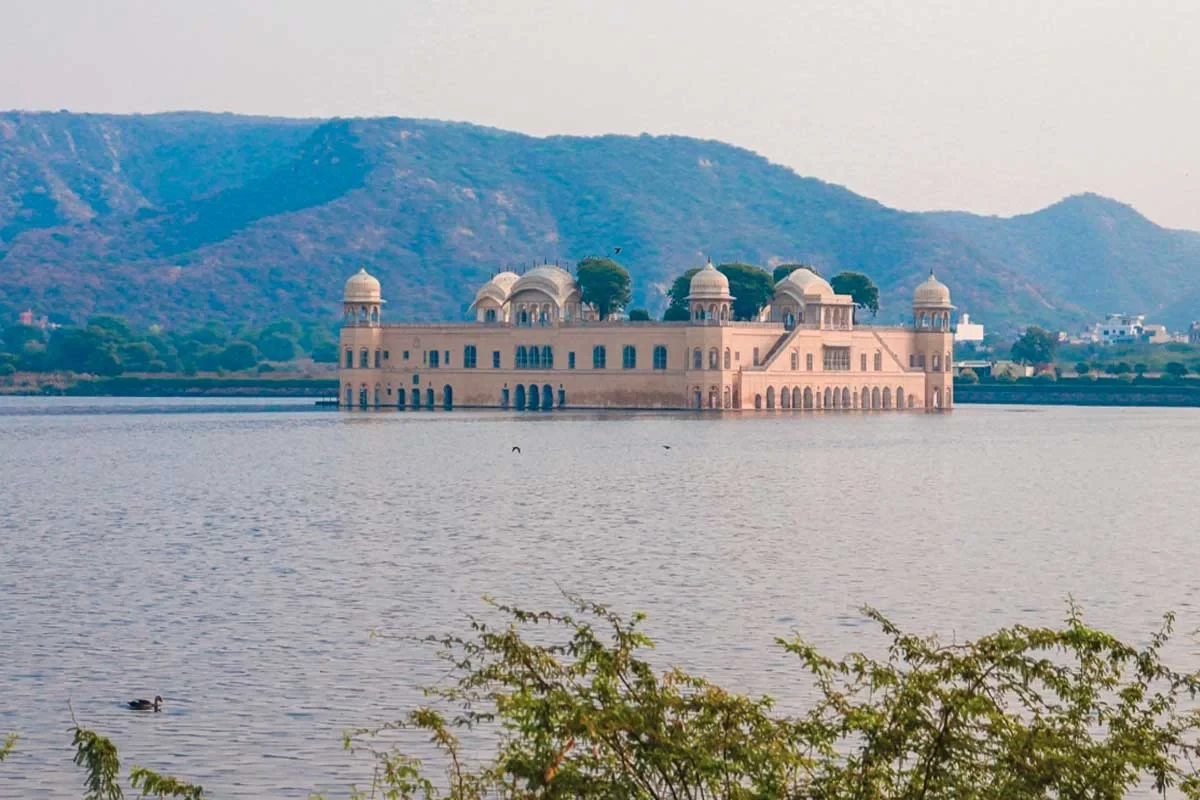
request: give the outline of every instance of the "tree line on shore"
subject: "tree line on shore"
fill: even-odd
[[[273,371],[274,365],[306,358],[318,363],[337,363],[338,347],[331,327],[313,324],[301,325],[287,319],[256,329],[244,325],[232,331],[217,322],[184,331],[166,331],[156,326],[141,330],[133,329],[123,318],[115,316],[94,316],[81,326],[65,326],[47,330],[34,326],[17,324],[6,327],[0,340],[0,377],[19,372],[65,372],[112,377],[128,372],[184,374],[234,372],[256,369],[261,372]]]
[[[742,695],[680,669],[656,667],[644,654],[654,643],[643,630],[644,614],[625,615],[579,598],[570,598],[566,612],[534,611],[491,602],[487,615],[470,617],[468,632],[420,639],[447,663],[447,678],[426,689],[427,702],[393,723],[345,732],[345,748],[370,757],[369,789],[353,789],[349,797],[495,799],[759,800],[1050,800],[1054,798],[1123,798],[1133,789],[1200,799],[1200,713],[1194,707],[1200,672],[1175,670],[1162,659],[1175,621],[1170,614],[1144,644],[1132,645],[1086,624],[1080,609],[1070,602],[1061,626],[1012,625],[973,640],[948,642],[906,632],[876,610],[862,610],[882,631],[886,655],[830,657],[796,634],[775,643],[791,656],[813,699],[804,712],[780,714],[771,698]],[[75,763],[83,768],[84,800],[121,799],[121,761],[112,741],[74,722]],[[202,786],[136,766],[127,781],[145,797],[205,798]],[[21,742],[11,736],[0,753],[13,769]],[[435,753],[426,763],[409,754],[416,740]],[[466,748],[460,739],[464,731],[486,744]]]

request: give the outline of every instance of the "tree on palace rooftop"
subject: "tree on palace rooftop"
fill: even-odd
[[[716,268],[729,280],[730,293],[734,298],[731,309],[734,320],[753,321],[762,309],[769,303],[774,290],[774,282],[769,272],[754,265],[734,262],[720,265]]]
[[[596,257],[589,257],[580,261],[577,266],[577,281],[579,285],[583,302],[592,305],[597,311],[601,319],[606,319],[614,313],[623,309],[631,301],[631,279],[629,273],[619,264],[611,259]]]
[[[878,288],[869,277],[862,273],[846,271],[834,276],[830,281],[830,285],[834,292],[851,296],[856,308],[863,309],[871,312],[872,318],[877,315],[879,308],[879,292]]]
[[[793,272],[800,268],[808,269],[819,276],[821,272],[815,267],[810,265],[799,263],[787,263],[775,267],[772,274],[773,280],[776,284],[783,280]]]

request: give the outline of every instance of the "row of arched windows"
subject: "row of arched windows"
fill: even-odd
[[[903,387],[896,387],[894,395],[891,387],[863,387],[861,391],[853,390],[849,387],[827,387],[823,391],[809,387],[789,387],[785,385],[777,389],[773,386],[767,388],[764,395],[755,395],[755,408],[804,410],[823,409],[841,410],[850,409],[872,410],[914,408],[916,403],[915,395],[905,393]]]
[[[554,364],[553,350],[551,346],[526,346],[522,345],[515,348],[514,367],[518,369],[552,369]]]
[[[621,363],[622,369],[637,369],[638,362],[637,349],[634,345],[623,345],[622,350],[622,359]],[[668,349],[663,345],[656,345],[652,352],[652,367],[656,370],[667,370]],[[597,345],[593,349],[592,369],[605,369],[607,365],[607,348],[603,345]]]
[[[524,385],[518,383],[512,391],[506,384],[501,391],[501,407],[506,408],[513,407],[517,410],[550,410],[556,407],[556,394],[551,385],[545,384],[540,387],[536,384]],[[560,383],[557,392],[557,407],[561,408],[566,406],[566,391]]]
[[[454,402],[452,386],[448,384],[442,387],[440,400],[431,386],[423,392],[420,388],[413,388],[409,393],[402,387],[396,390],[396,408],[402,410],[409,408],[416,410],[421,408],[432,409],[439,405],[446,410],[452,410]],[[375,384],[373,391],[368,388],[367,384],[362,384],[358,389],[357,404],[360,408],[381,407],[384,401],[383,388],[380,384]],[[354,389],[351,384],[345,384],[342,401],[344,406],[352,407],[356,406]],[[388,394],[392,393],[389,387]]]
[[[923,329],[946,330],[950,330],[950,313],[947,311],[941,311],[931,312],[921,311],[917,318],[917,327]]]
[[[732,369],[732,353],[729,348],[725,348],[722,354],[718,348],[714,347],[708,349],[707,368],[711,370],[721,369],[723,364],[724,369]],[[703,348],[696,347],[692,352],[692,362],[691,366],[693,370],[700,370],[705,368],[705,360]]]

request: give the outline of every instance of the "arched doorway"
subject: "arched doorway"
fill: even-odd
[[[368,387],[364,384],[360,386],[359,395],[359,406],[364,409],[368,407]]]
[[[941,409],[941,393],[940,389],[935,387],[933,391],[932,398],[932,407],[935,409]]]
[[[517,384],[515,388],[515,401],[514,406],[516,410],[524,410],[526,406],[526,391],[525,386],[521,384]]]
[[[444,385],[442,395],[444,410],[452,410],[453,406],[453,388],[449,385]]]
[[[431,387],[426,389],[426,403],[425,401],[426,408],[432,410],[435,404],[435,395],[434,391]]]
[[[352,407],[353,403],[353,389],[351,385],[347,384],[344,390],[344,405],[347,407]]]
[[[890,387],[885,387],[882,392],[882,405],[883,409],[891,409],[891,400],[892,400]]]
[[[763,406],[763,399],[761,394],[755,394],[754,406],[756,410],[761,410]]]
[[[726,386],[723,389],[723,408],[727,409],[731,409],[731,392],[730,387]]]
[[[382,389],[380,385],[376,384],[374,388],[374,407],[376,408],[380,407],[381,403],[382,395]]]
[[[404,410],[406,405],[407,399],[406,390],[403,388],[398,388],[397,393],[397,406],[399,410]]]
[[[506,409],[510,406],[510,390],[506,384],[502,389],[501,394],[501,406]]]
[[[551,410],[554,406],[554,394],[553,389],[549,384],[542,386],[542,406],[543,410]]]
[[[415,410],[420,408],[420,392],[419,388],[413,388],[411,392],[411,407]]]
[[[879,388],[876,387],[872,389],[871,396],[872,401],[871,406],[873,410],[877,410],[881,408],[881,396]]]
[[[701,390],[698,387],[693,390],[693,399],[692,406],[696,409],[701,409],[703,406],[703,398]]]
[[[774,387],[768,387],[766,391],[766,409],[775,409],[775,391]]]
[[[902,409],[906,408],[905,395],[904,391],[902,387],[897,387],[896,392],[896,405],[898,409]]]
[[[779,401],[781,409],[790,409],[791,405],[791,393],[788,387],[784,386],[780,391]]]
[[[843,387],[842,392],[842,402],[841,404],[843,409],[850,409],[852,406],[852,402],[851,393],[848,387]]]
[[[527,390],[527,408],[530,410],[538,410],[540,405],[539,401],[540,397],[540,390],[537,384],[530,384]]]
[[[812,410],[814,406],[814,397],[811,387],[805,387],[803,394],[803,408],[806,410]]]
[[[802,402],[803,404],[801,389],[795,386],[792,390],[792,402],[791,404],[793,409],[798,409],[802,408]]]
[[[832,407],[832,395],[831,391],[828,387],[824,390],[823,399],[823,406],[826,410]]]

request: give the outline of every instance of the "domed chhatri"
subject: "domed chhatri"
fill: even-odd
[[[365,270],[365,267],[360,267],[359,271],[353,275],[346,281],[344,289],[344,303],[381,303],[381,286],[379,281]]]
[[[675,307],[662,323],[600,318],[570,271],[546,262],[521,272],[500,271],[480,286],[468,308],[470,321],[401,324],[381,322],[382,300],[379,281],[361,269],[346,282],[339,373],[339,404],[345,408],[450,409],[458,406],[543,411],[568,407],[643,409],[769,410],[944,409],[953,407],[953,336],[949,325],[950,293],[933,275],[916,289],[908,325],[886,325],[855,311],[854,296],[840,293],[812,269],[798,268],[778,283],[762,309],[742,309],[732,293],[740,273],[732,281],[709,260],[686,281],[687,320]]]
[[[914,307],[952,308],[949,287],[937,280],[932,270],[927,279],[914,289],[913,300]]]
[[[728,278],[715,267],[710,260],[706,265],[694,274],[689,283],[689,293],[688,300],[698,299],[713,300],[732,300]]]
[[[808,268],[799,268],[790,273],[780,284],[778,288],[785,289],[792,288],[802,296],[810,296],[829,297],[835,294],[830,284],[824,279]]]

